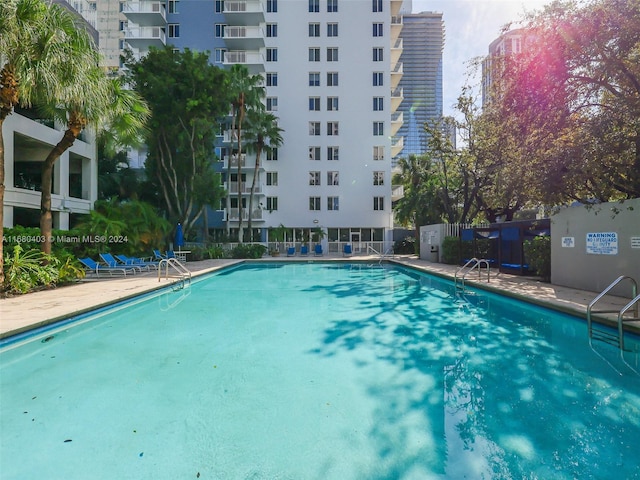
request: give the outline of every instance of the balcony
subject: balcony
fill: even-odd
[[[261,0],[239,0],[235,1],[229,0],[225,0],[223,12],[226,20],[229,25],[257,25],[264,21],[264,8]]]
[[[236,181],[232,181],[230,185],[225,181],[225,187],[229,193],[238,195],[238,185]],[[247,182],[242,182],[240,186],[241,194],[251,194],[251,182],[249,181]],[[262,185],[260,182],[256,182],[254,191],[254,195],[262,194]]]
[[[404,147],[404,137],[399,137],[395,138],[392,138],[391,153],[392,158],[396,158],[400,154]]]
[[[264,58],[260,51],[254,50],[237,50],[225,52],[223,63],[226,66],[237,64],[245,65],[248,69],[249,73],[253,75],[264,72]]]
[[[166,11],[164,2],[158,1],[146,1],[130,1],[124,3],[122,12],[126,16],[128,20],[140,26],[159,26],[163,27],[167,24],[166,15]]]
[[[403,3],[403,0],[390,0],[390,4],[391,14],[392,16],[396,16],[399,15],[400,9]]]
[[[395,44],[392,45],[390,53],[391,55],[391,65],[395,65],[398,62],[403,51],[403,40],[402,38],[398,38],[395,43]]]
[[[403,93],[403,89],[401,88],[397,88],[394,90],[392,90],[391,97],[391,111],[394,112],[398,109],[400,105],[404,98]]]
[[[228,209],[226,221],[239,221],[239,208],[232,208]],[[262,209],[258,208],[254,208],[251,217],[252,221],[263,221],[263,213]],[[242,213],[242,220],[247,221],[249,216],[247,208],[243,208]]]
[[[390,36],[393,41],[398,38],[400,34],[403,27],[403,17],[400,15],[396,16],[392,16],[391,21]]]
[[[237,168],[239,161],[238,156],[239,155],[235,154],[230,157],[229,155],[225,155],[223,161],[223,166],[226,170],[229,166]],[[242,154],[240,157],[240,167],[243,168],[246,166],[246,154]]]
[[[224,38],[226,46],[231,50],[257,50],[262,47],[264,47],[264,32],[262,28],[258,26],[225,26],[223,39]]]
[[[403,63],[399,62],[394,65],[392,65],[391,74],[391,88],[393,89],[397,88],[404,73],[403,70]]]
[[[124,30],[126,42],[130,44],[132,48],[136,48],[142,50],[147,50],[151,47],[162,48],[166,45],[166,35],[163,27],[130,27]]]
[[[401,111],[397,111],[392,114],[391,123],[391,136],[395,136],[403,124],[404,120],[403,119],[403,112]]]

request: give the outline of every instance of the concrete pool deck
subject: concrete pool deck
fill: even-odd
[[[77,284],[8,298],[0,299],[0,339],[55,322],[60,320],[167,286],[167,280],[159,281],[157,271],[141,274],[87,279]],[[587,306],[598,293],[585,291],[544,283],[534,278],[492,272],[490,282],[466,280],[467,285],[486,289],[578,316],[586,319]],[[386,260],[447,278],[453,279],[458,266],[428,262],[412,256],[395,256]],[[355,255],[349,258],[336,255],[326,255],[322,257],[266,257],[260,261],[342,261],[379,262],[379,257]],[[244,261],[240,260],[206,260],[185,263],[194,276],[205,274]],[[622,297],[606,296],[597,305],[597,310],[619,310],[630,300]],[[631,322],[627,325],[636,333],[640,332],[640,322]]]

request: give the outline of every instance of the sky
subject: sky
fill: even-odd
[[[412,8],[413,14],[425,11],[442,12],[445,30],[445,43],[443,55],[443,105],[444,115],[458,116],[452,106],[461,92],[465,81],[468,69],[468,62],[474,58],[487,55],[489,44],[499,36],[502,26],[510,22],[516,22],[524,13],[540,9],[552,0],[413,0]]]

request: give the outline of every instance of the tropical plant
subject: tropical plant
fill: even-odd
[[[238,209],[238,241],[243,242],[243,234],[242,217],[243,213],[242,204],[243,183],[242,178],[242,136],[243,122],[248,110],[265,110],[262,101],[265,95],[265,90],[262,84],[264,79],[259,75],[250,75],[247,66],[236,64],[231,67],[229,74],[229,86],[231,94],[232,118],[232,131],[237,140],[237,187]],[[227,207],[230,207],[231,162],[229,161],[227,168]],[[229,222],[226,228],[229,232]]]
[[[79,53],[79,43],[84,43],[87,39],[76,28],[68,11],[59,5],[50,5],[42,0],[3,0],[0,4],[0,58],[4,62],[0,71],[0,239],[3,233],[4,179],[5,173],[4,146],[2,128],[4,121],[13,111],[18,104],[27,107],[32,105],[55,101],[63,102],[75,96],[76,75],[78,71],[75,67],[87,58],[83,55],[74,59],[72,52]],[[3,246],[0,241],[0,285],[3,278]]]
[[[261,155],[263,151],[268,153],[282,145],[282,129],[278,127],[277,117],[270,113],[265,113],[260,110],[249,110],[247,116],[247,128],[246,132],[247,150],[255,152],[256,157],[252,182],[250,192],[249,202],[248,229],[250,233],[250,240],[253,241],[252,219],[254,195],[260,164]]]
[[[13,249],[12,255],[6,257],[5,262],[6,275],[4,289],[11,293],[25,293],[39,286],[43,286],[48,287],[54,285],[58,279],[59,272],[56,267],[59,261],[55,257],[46,254],[36,249],[24,251],[20,245],[16,245]]]

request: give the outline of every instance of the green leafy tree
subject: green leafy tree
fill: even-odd
[[[265,90],[262,84],[264,79],[259,75],[250,75],[246,66],[237,64],[232,66],[229,75],[229,83],[232,111],[232,132],[236,139],[237,169],[237,190],[238,212],[238,240],[241,244],[244,240],[243,229],[243,221],[242,196],[243,192],[242,171],[242,156],[243,146],[242,142],[243,128],[243,123],[248,110],[264,111],[262,100],[265,95]],[[228,192],[227,197],[227,208],[230,208],[230,192],[231,162],[229,162],[227,173]],[[229,231],[229,221],[226,227]]]
[[[139,62],[130,57],[126,61],[131,73],[131,80],[135,89],[149,103],[152,113],[148,126],[148,143],[149,151],[145,166],[147,177],[158,192],[164,209],[172,222],[181,222],[186,235],[203,213],[207,205],[215,205],[223,195],[220,179],[212,167],[215,160],[214,147],[216,122],[227,115],[229,102],[227,76],[224,71],[210,64],[208,54],[188,50],[175,53],[171,47],[160,50],[153,49]]]
[[[270,113],[266,113],[259,110],[249,110],[247,118],[247,127],[246,132],[247,150],[254,152],[256,156],[252,183],[250,191],[249,204],[248,228],[253,242],[252,217],[254,196],[260,165],[261,156],[262,152],[269,152],[281,146],[283,141],[282,136],[282,129],[278,126],[277,117]]]

